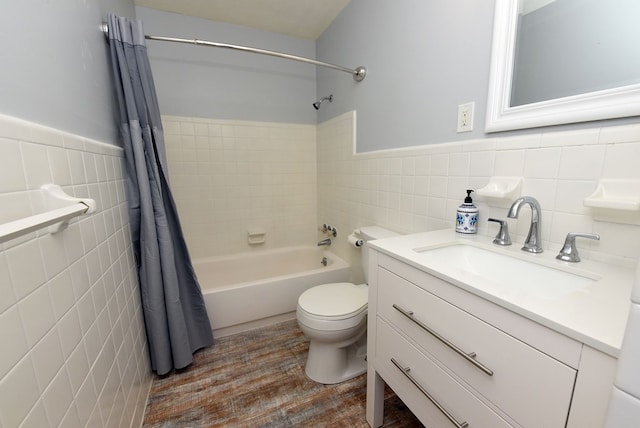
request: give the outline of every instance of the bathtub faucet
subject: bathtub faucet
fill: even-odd
[[[329,238],[322,240],[318,242],[317,246],[322,246],[326,245],[327,246],[331,245],[332,242],[330,238]]]

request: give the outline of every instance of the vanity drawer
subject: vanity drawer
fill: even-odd
[[[469,427],[505,428],[512,427],[506,421],[478,399],[462,385],[445,372],[432,361],[406,340],[385,321],[378,317],[377,322],[376,363],[377,371],[385,381],[421,421],[427,427],[449,427],[464,426],[465,421]]]
[[[378,314],[405,334],[420,348],[439,362],[472,388],[523,426],[565,427],[576,374],[574,369],[548,356],[406,280],[380,267],[378,273]]]

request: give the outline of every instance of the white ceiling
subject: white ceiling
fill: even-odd
[[[351,0],[134,0],[135,5],[195,17],[234,24],[288,35],[312,40],[316,40],[348,3]]]

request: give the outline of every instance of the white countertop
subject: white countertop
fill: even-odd
[[[442,230],[375,240],[368,243],[372,248],[446,281],[456,286],[594,348],[617,358],[622,342],[630,306],[630,295],[635,273],[630,269],[587,260],[576,263],[563,262],[555,259],[557,251],[545,249],[542,254],[531,254],[520,250],[522,243],[514,242],[511,246],[503,247],[492,244],[493,237],[481,236],[461,236],[452,230]],[[446,246],[453,243],[468,244],[511,256],[525,261],[529,260],[564,271],[598,278],[589,287],[548,297],[538,293],[516,292],[512,289],[475,277],[470,280],[467,272],[430,264],[417,249]]]

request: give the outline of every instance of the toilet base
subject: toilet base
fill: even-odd
[[[312,380],[324,384],[335,384],[344,382],[365,373],[367,369],[366,352],[366,334],[363,334],[355,343],[343,348],[336,347],[335,344],[329,344],[321,342],[310,341],[309,352],[305,368],[305,373]]]

